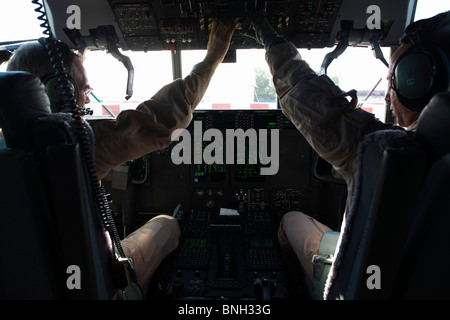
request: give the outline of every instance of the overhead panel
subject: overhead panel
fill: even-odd
[[[213,19],[232,19],[236,27],[231,49],[262,47],[254,40],[254,33],[250,25],[251,18],[265,17],[277,32],[300,48],[314,48],[333,47],[338,41],[344,26],[352,32],[353,45],[369,45],[372,33],[376,33],[381,46],[396,45],[405,27],[410,23],[415,9],[416,0],[301,0],[297,1],[225,0],[113,0],[94,1],[84,0],[77,1],[81,14],[81,29],[69,30],[66,25],[69,15],[66,11],[71,4],[70,0],[46,0],[52,29],[58,38],[75,47],[102,48],[107,46],[101,41],[105,33],[113,32],[115,41],[122,50],[144,51],[153,50],[170,50],[175,46],[180,49],[205,49]],[[380,19],[380,28],[374,29],[368,28],[367,22],[373,19]],[[375,5],[378,11],[368,10]]]

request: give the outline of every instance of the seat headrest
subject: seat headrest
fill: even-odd
[[[28,150],[32,144],[32,124],[35,119],[46,115],[51,114],[50,103],[45,91],[45,87],[39,79],[30,73],[18,71],[16,72],[0,72],[0,127],[2,128],[8,147],[13,148],[23,148]]]
[[[420,114],[416,130],[416,139],[432,152],[439,157],[440,157],[450,152],[450,92],[442,92],[434,96]]]

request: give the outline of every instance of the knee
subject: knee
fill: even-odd
[[[278,232],[278,236],[279,242],[280,243],[282,247],[288,247],[289,245],[289,240],[286,233],[287,233],[287,228],[292,222],[293,216],[297,214],[302,214],[301,212],[295,211],[291,211],[286,213],[285,213],[281,219],[279,226]]]
[[[309,216],[303,213],[304,212],[296,211],[289,211],[283,215],[282,220],[291,221],[289,220],[298,219],[302,219]]]
[[[166,224],[168,228],[170,228],[173,234],[179,237],[181,233],[178,221],[173,217],[171,216],[165,215],[162,215],[155,217],[155,219],[159,219],[165,222],[163,223]]]
[[[176,232],[180,233],[180,230],[178,222],[174,217],[167,215],[161,214],[151,219],[148,223],[154,223],[162,225],[167,227],[173,229],[173,231],[178,231]]]
[[[171,216],[167,215],[160,215],[153,218],[148,222],[152,224],[157,224],[162,231],[169,237],[173,240],[176,240],[176,244],[178,245],[178,241],[181,234],[181,232],[179,224],[177,220]]]
[[[286,247],[290,247],[290,242],[293,241],[298,231],[309,217],[309,216],[299,211],[290,211],[285,213],[282,218],[279,225],[278,234],[278,238],[281,245]]]
[[[279,232],[286,232],[286,229],[290,226],[297,220],[301,220],[309,216],[299,211],[290,211],[286,213],[285,213],[281,219],[279,227]]]

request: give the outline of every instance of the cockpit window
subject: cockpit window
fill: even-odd
[[[2,1],[0,8],[0,30],[3,30],[0,34],[0,43],[16,42],[36,39],[43,36],[43,28],[40,27],[41,22],[37,19],[40,14],[39,14],[33,10],[37,7],[30,1]]]
[[[277,100],[269,69],[265,60],[265,51],[261,49],[241,49],[236,52],[236,63],[223,63],[217,70],[198,109],[270,109],[277,108]],[[350,47],[337,59],[330,66],[327,73],[334,82],[346,91],[354,89],[358,90],[358,96],[363,108],[373,113],[382,120],[385,116],[384,97],[386,86],[385,81],[387,69],[380,60],[375,59],[370,48],[356,48]],[[325,48],[323,49],[299,49],[300,53],[314,71],[320,73],[323,57],[334,48]],[[182,56],[183,68],[183,74],[187,74],[195,63],[199,62],[205,54],[203,51],[184,51]],[[390,49],[383,48],[384,55],[389,59]]]
[[[134,77],[133,94],[129,100],[125,100],[126,92],[127,76],[128,76],[126,68],[112,56],[103,51],[88,51],[84,53],[86,58],[84,64],[89,80],[90,85],[95,89],[89,103],[86,107],[92,109],[94,117],[107,117],[116,116],[119,112],[123,110],[136,108],[139,103],[149,99],[162,87],[172,81],[172,71],[171,51],[124,52],[132,61],[135,73]]]
[[[125,101],[125,93],[127,74],[126,69],[112,57],[106,56],[100,51],[86,52],[85,67],[88,73],[91,86],[95,88],[94,97],[88,107],[94,111],[94,116],[107,116],[111,113],[117,115],[119,111],[136,107],[138,103],[150,98],[154,94],[164,85],[172,81],[171,51],[149,52],[145,53],[137,52],[124,52],[132,59],[135,70],[134,92],[131,100]],[[236,52],[236,62],[222,63],[217,70],[202,100],[197,109],[247,110],[254,109],[278,109],[277,97],[272,82],[272,78],[265,59],[265,53],[263,49],[241,49]],[[382,62],[374,57],[370,48],[356,48],[350,47],[337,59],[330,64],[327,74],[342,89],[346,91],[354,89],[358,90],[358,98],[364,109],[375,114],[379,119],[383,120],[385,116],[384,95],[387,85],[385,81],[387,69]],[[204,50],[186,50],[181,52],[182,70],[182,76],[189,74],[195,64],[203,60],[206,54]],[[319,73],[324,56],[333,48],[322,49],[300,49],[300,53],[314,71]],[[383,48],[384,55],[388,60],[391,49]],[[101,100],[99,104],[95,99]]]
[[[198,107],[200,109],[275,109],[277,108],[277,98],[268,66],[265,60],[265,51],[262,49],[241,49],[236,51],[236,62],[222,63],[216,71],[213,77],[202,101]],[[194,50],[182,52],[183,75],[187,75],[196,63],[203,59],[206,53],[204,50]]]
[[[141,102],[150,98],[163,86],[173,81],[172,70],[172,59],[170,51],[124,52],[132,60],[135,71],[133,95],[127,102],[125,98],[125,93],[127,74],[126,69],[112,57],[105,57],[102,51],[91,51],[86,53],[86,59],[84,65],[87,71],[91,86],[95,88],[94,99],[90,99],[91,103],[86,106],[93,110],[93,117],[108,116],[112,113],[116,115],[122,110],[134,108]],[[277,109],[277,99],[268,67],[264,57],[264,49],[250,49],[248,50],[238,50],[236,54],[237,58],[235,63],[223,63],[217,69],[203,98],[197,108],[198,110],[225,109]],[[181,52],[182,77],[188,75],[196,64],[203,60],[206,54],[206,50],[185,50]]]
[[[384,121],[386,112],[384,97],[387,87],[386,76],[388,69],[382,62],[374,57],[373,50],[369,47],[348,47],[341,55],[330,64],[327,70],[327,74],[331,79],[337,85],[344,91],[357,90],[358,101],[361,108],[373,114],[379,119]],[[333,48],[326,48],[322,49],[300,49],[299,51],[302,57],[310,66],[314,71],[319,72],[321,68],[322,62],[326,54],[333,50]],[[386,60],[389,60],[390,52],[390,48],[382,48],[383,54]]]

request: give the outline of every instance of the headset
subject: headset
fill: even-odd
[[[394,65],[391,78],[391,86],[396,93],[399,100],[404,106],[412,111],[421,112],[422,110],[436,93],[450,90],[450,65],[448,55],[441,49],[434,45],[425,45],[427,42],[426,36],[442,28],[448,28],[450,21],[450,11],[446,11],[431,18],[417,21],[411,24],[405,29],[405,33],[401,40],[402,44],[413,44],[410,48],[399,57]],[[443,41],[446,41],[444,36]]]
[[[69,107],[76,105],[78,101],[78,87],[75,80],[64,70],[64,60],[69,58],[70,51],[69,47],[60,41],[52,41],[46,38],[41,38],[37,41],[52,55],[49,58],[53,65],[55,72],[44,77],[40,80],[44,83],[46,93],[49,98],[52,113],[60,112]]]
[[[436,47],[429,46],[427,47],[414,45],[399,57],[394,65],[391,80],[391,86],[396,93],[399,100],[404,106],[412,111],[420,112],[435,94],[439,92],[450,90],[450,82],[449,75],[450,71],[448,57],[442,50]]]

